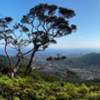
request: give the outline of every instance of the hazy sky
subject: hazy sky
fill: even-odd
[[[70,48],[100,48],[100,0],[0,0],[0,17],[8,16],[12,16],[13,17],[15,21],[20,20],[20,19],[22,15],[27,13],[29,9],[36,5],[40,3],[44,3],[55,4],[61,6],[70,8],[76,11],[76,16],[70,21],[75,24],[76,24],[78,28],[76,32],[71,34],[71,35],[61,38],[58,39],[58,41],[57,45],[51,45],[51,47]]]

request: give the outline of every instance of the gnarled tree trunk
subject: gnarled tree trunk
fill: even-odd
[[[32,53],[29,60],[28,65],[26,67],[25,74],[27,74],[31,72],[32,68],[31,67],[35,53],[36,53],[37,49],[35,49]]]

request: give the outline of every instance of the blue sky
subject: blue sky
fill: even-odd
[[[17,21],[20,20],[21,16],[27,13],[29,9],[36,5],[40,3],[45,3],[54,4],[75,10],[76,14],[76,16],[70,21],[75,24],[76,24],[78,28],[77,31],[68,36],[61,38],[57,39],[58,43],[56,45],[52,45],[49,47],[60,48],[100,48],[100,0],[0,0],[0,17],[8,16],[12,16],[16,22]]]

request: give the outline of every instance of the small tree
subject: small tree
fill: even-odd
[[[57,5],[40,4],[36,6],[29,10],[28,14],[24,15],[21,21],[22,25],[23,23],[24,29],[23,31],[26,33],[27,37],[28,35],[28,40],[32,48],[31,49],[28,53],[31,52],[31,53],[30,57],[29,62],[26,68],[26,72],[30,72],[31,70],[32,61],[36,52],[42,50],[46,50],[44,49],[48,48],[49,44],[52,43],[56,43],[56,40],[55,39],[60,37],[65,36],[72,33],[75,29],[76,31],[76,26],[72,24],[71,26],[69,23],[69,19],[75,16],[75,15],[74,11],[66,8],[55,6]]]
[[[0,42],[3,47],[4,47],[4,52],[5,50],[6,57],[8,61],[8,64],[11,68],[13,66],[14,67],[18,67],[21,62],[23,57],[22,48],[26,47],[27,41],[25,40],[21,31],[23,29],[24,32],[24,29],[22,25],[18,23],[19,24],[9,24],[12,22],[12,18],[10,17],[3,17],[5,18],[1,18],[0,21]],[[16,58],[18,58],[17,63],[16,61],[15,66],[13,62],[12,64],[12,60],[10,56],[9,55],[8,51],[8,47],[12,49],[14,49],[14,51],[16,51],[15,55],[16,53]]]
[[[0,21],[0,40],[2,40],[2,44],[4,45],[4,49],[8,62],[8,63],[11,67],[12,63],[11,60],[7,51],[7,47],[10,42],[11,37],[10,33],[13,31],[10,29],[9,30],[9,25],[12,21],[12,18],[10,17],[4,17],[6,18],[1,18]]]
[[[18,23],[19,24],[11,24],[9,23],[13,20],[12,19],[11,17],[4,17],[6,18],[1,18],[0,21],[0,43],[3,45],[7,60],[8,60],[8,64],[10,68],[10,70],[8,70],[8,73],[12,75],[13,73],[13,77],[15,75],[19,67],[19,64],[20,66],[23,59],[24,59],[24,55],[25,55],[22,51],[22,50],[25,46],[26,48],[28,44],[29,45],[26,38],[23,36],[23,31],[24,33],[25,28],[24,26]],[[16,56],[17,60],[15,63],[12,63],[12,60],[10,56],[9,55],[8,51],[8,47],[12,49],[14,49],[15,53],[15,58]]]
[[[29,41],[27,41],[27,40],[24,35],[26,35],[22,33],[27,31],[23,31],[25,30],[25,27],[19,23],[16,24],[14,24],[12,30],[11,34],[10,32],[11,36],[9,44],[9,47],[14,49],[16,52],[16,56],[17,60],[15,64],[15,66],[13,65],[15,67],[15,68],[19,66],[21,63],[23,59],[24,61],[24,56],[27,55],[23,53],[23,49],[29,45]]]

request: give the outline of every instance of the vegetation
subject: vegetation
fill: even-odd
[[[45,50],[47,47],[48,49],[49,44],[54,43],[56,43],[56,38],[62,37],[72,33],[72,32],[76,30],[76,25],[70,24],[69,23],[69,19],[75,16],[75,14],[73,10],[61,7],[55,6],[57,5],[40,4],[30,9],[28,13],[22,17],[21,21],[18,22],[20,23],[12,23],[13,19],[10,17],[5,17],[0,19],[0,38],[1,42],[3,41],[4,50],[8,61],[8,65],[11,66],[13,66],[14,70],[15,70],[16,67],[16,72],[21,67],[19,67],[22,63],[25,58],[26,55],[30,54],[30,56],[28,64],[26,66],[25,75],[26,73],[28,74],[32,71],[32,67],[31,67],[35,53],[38,51]],[[17,60],[15,64],[14,65],[8,53],[7,48],[9,47],[16,50],[16,54]],[[27,46],[31,45],[31,49],[26,52],[23,52],[23,49],[29,47]]]
[[[22,77],[24,76],[17,76],[13,78],[9,78],[8,76],[4,76],[4,75],[0,77],[0,100],[23,100],[21,99],[28,100],[99,100],[100,98],[100,84],[90,84],[92,85],[81,83],[71,83],[59,81],[50,80],[50,78],[49,77],[49,81],[37,71],[34,71],[35,74],[30,76]]]
[[[29,33],[28,35],[30,40],[29,40],[33,47],[32,48],[32,53],[30,57],[29,63],[28,63],[26,71],[27,71],[31,68],[32,60],[33,59],[36,52],[39,51],[44,50],[48,47],[50,43],[56,43],[56,40],[55,39],[60,37],[65,36],[72,33],[74,29],[75,30],[76,30],[76,26],[74,25],[70,25],[68,20],[74,16],[75,16],[75,14],[73,10],[68,9],[61,7],[56,6],[56,5],[41,4],[36,6],[31,9],[30,10],[28,14],[24,15],[21,21],[23,24],[27,24],[25,26]]]

